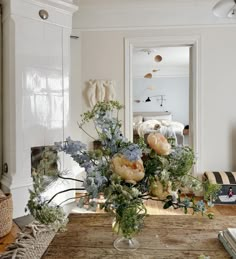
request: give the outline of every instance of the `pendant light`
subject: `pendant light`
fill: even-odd
[[[145,78],[151,79],[152,78],[152,74],[151,73],[147,73],[144,77]]]
[[[213,8],[213,14],[218,17],[227,18],[236,18],[235,11],[236,13],[236,0],[220,0],[220,1],[216,3],[216,4]]]

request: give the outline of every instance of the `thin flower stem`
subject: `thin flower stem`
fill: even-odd
[[[93,118],[93,123],[96,131],[99,137],[100,133],[98,130],[94,119]]]
[[[74,191],[79,190],[86,190],[83,188],[70,188],[59,192],[52,196],[52,198],[49,198],[51,199],[46,202],[49,203],[54,199],[54,198],[60,194],[70,191],[72,191],[76,190]]]
[[[73,200],[75,200],[79,198],[82,198],[88,196],[88,194],[84,194],[86,195],[83,195],[79,197],[72,197],[65,200],[58,205],[59,206],[60,206],[67,201],[75,199]]]
[[[95,140],[97,140],[95,138],[83,129],[82,125],[80,125],[77,121],[77,124],[82,131],[91,138]]]
[[[84,155],[88,155],[87,152],[80,151],[79,150],[80,154]],[[96,165],[96,161],[95,163],[94,159],[90,158],[90,161],[94,164],[92,165]]]
[[[147,200],[151,200],[165,202],[166,200],[161,199],[153,198],[149,196],[150,197],[142,197],[142,199]]]
[[[57,205],[60,206],[64,203],[70,200],[75,200],[76,198],[77,197],[73,197],[69,198],[63,201],[59,204]]]
[[[71,180],[84,183],[84,181],[73,178],[68,177],[64,177],[59,174],[58,173],[58,177],[62,179],[69,180]]]
[[[201,180],[196,177],[192,176],[194,175],[189,175],[190,177],[200,182],[203,182]]]

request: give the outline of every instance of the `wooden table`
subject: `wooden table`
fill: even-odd
[[[202,254],[210,256],[213,259],[221,259],[230,258],[223,246],[217,238],[218,232],[228,227],[236,227],[236,217],[232,216],[219,216],[212,220],[201,216],[181,215],[171,215],[167,216],[161,215],[156,215],[148,216],[145,220],[145,226],[137,236],[137,238],[140,242],[140,248],[134,252],[128,253],[117,251],[113,246],[113,241],[117,238],[116,234],[112,233],[111,225],[112,219],[108,214],[70,214],[67,232],[57,233],[56,235],[42,258],[46,259],[57,258],[55,259],[78,258],[137,258],[159,258],[163,259],[182,258],[197,258]]]

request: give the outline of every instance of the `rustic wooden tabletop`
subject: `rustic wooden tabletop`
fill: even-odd
[[[218,216],[212,220],[205,217],[188,215],[155,215],[147,216],[145,220],[145,225],[137,237],[140,243],[140,248],[133,252],[120,252],[113,247],[113,243],[117,236],[113,233],[111,228],[112,218],[107,214],[70,214],[69,221],[66,232],[58,232],[42,258],[47,259],[55,258],[59,259],[74,258],[151,258],[169,259],[176,258],[197,258],[202,254],[208,256],[212,259],[224,259],[230,257],[217,237],[219,231],[229,227],[236,227],[236,216]]]

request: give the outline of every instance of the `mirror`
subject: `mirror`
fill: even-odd
[[[133,141],[137,142],[140,137],[146,138],[149,133],[154,132],[160,132],[167,137],[173,137],[178,145],[189,145],[189,118],[190,80],[189,66],[190,68],[190,46],[175,46],[173,47],[134,47],[132,55],[132,92],[133,100],[132,104],[133,118]]]

